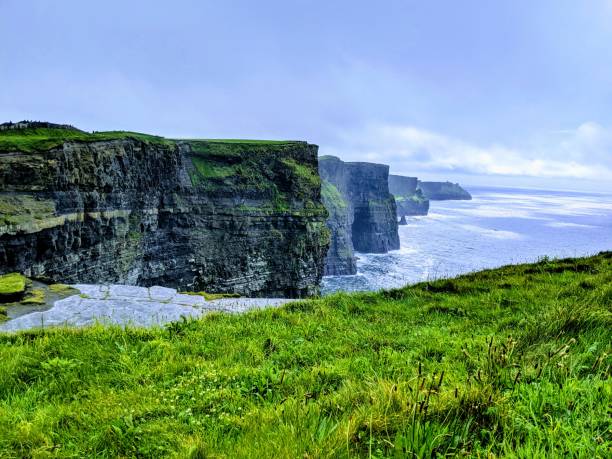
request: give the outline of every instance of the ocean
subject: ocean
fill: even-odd
[[[572,257],[588,255],[612,249],[612,194],[482,187],[467,187],[474,199],[470,201],[431,201],[429,216],[407,217],[407,225],[399,227],[401,249],[384,254],[357,254],[358,273],[353,276],[329,276],[323,278],[322,293],[329,294],[338,291],[368,291],[398,287],[426,280],[452,276],[477,270],[511,264],[537,261],[543,257]]]

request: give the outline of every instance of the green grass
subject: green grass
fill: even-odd
[[[10,274],[0,275],[0,302],[3,297],[7,298],[16,296],[25,292],[27,280],[24,276],[18,273],[8,273]]]
[[[79,291],[70,286],[65,284],[52,284],[48,286],[49,291],[50,291],[57,294],[66,295],[66,296],[74,294],[78,292]]]
[[[71,129],[52,127],[30,127],[23,129],[11,129],[0,131],[0,152],[9,152],[18,151],[26,153],[42,152],[60,147],[65,142],[90,142],[129,139],[139,140],[148,143],[170,146],[174,146],[183,139],[167,139],[163,137],[129,131],[103,131],[87,132],[76,129]],[[226,139],[196,139],[187,141],[203,148],[210,147],[220,150],[225,144],[229,149],[233,146],[246,146],[293,145],[297,143],[305,143],[299,141],[275,140]]]
[[[268,145],[291,144],[300,143],[304,143],[301,141],[279,140],[272,140],[250,139],[195,139],[195,141],[210,143],[233,144]]]
[[[420,189],[417,189],[417,190],[414,194],[406,196],[396,195],[394,195],[396,202],[400,203],[405,201],[408,200],[412,201],[416,203],[423,203],[429,200],[425,197]]]
[[[511,266],[379,293],[341,294],[242,315],[214,314],[200,320],[185,320],[158,330],[99,326],[77,330],[47,330],[0,336],[0,457],[289,457],[293,458],[356,457],[610,457],[612,444],[611,422],[612,252],[589,258],[543,261],[538,264]]]
[[[128,131],[108,131],[86,132],[75,129],[53,128],[28,128],[24,129],[13,129],[0,131],[0,152],[18,151],[28,153],[47,151],[59,147],[65,142],[90,142],[129,139],[139,140],[144,142],[169,146],[174,146],[178,140],[152,135]],[[255,145],[259,146],[274,145],[291,145],[299,142],[295,141],[275,140],[219,139],[213,139],[205,140],[193,140],[201,144],[206,144],[218,146],[223,144],[232,145]]]
[[[0,131],[0,152],[7,152],[18,151],[26,153],[31,153],[45,151],[62,146],[64,142],[90,142],[129,139],[139,140],[148,143],[173,146],[175,142],[162,137],[139,133],[126,131],[111,131],[90,133],[73,129],[43,128],[30,128],[26,129],[20,129]]]
[[[199,156],[193,156],[192,161],[197,171],[203,180],[212,178],[217,179],[221,179],[235,175],[241,172],[238,165],[218,163]]]
[[[40,288],[35,288],[30,290],[25,298],[20,301],[21,304],[30,305],[40,305],[46,303],[46,295],[44,290]]]
[[[321,195],[324,203],[329,212],[331,216],[336,216],[345,214],[348,206],[346,202],[337,188],[332,184],[326,180],[322,180],[321,189]]]
[[[308,165],[302,164],[291,158],[286,158],[281,161],[293,173],[292,181],[303,186],[305,192],[313,188],[321,188],[321,181],[317,169]]]

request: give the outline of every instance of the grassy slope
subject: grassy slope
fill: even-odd
[[[365,456],[425,457],[448,454],[530,457],[608,457],[611,453],[610,408],[612,393],[610,381],[612,313],[612,253],[585,259],[551,261],[503,268],[387,292],[335,296],[242,315],[212,315],[200,320],[175,323],[164,329],[146,330],[95,327],[82,330],[61,330],[0,336],[0,457],[54,456],[139,457],[206,457],[326,457]]]
[[[322,180],[321,185],[321,195],[327,208],[331,216],[336,216],[342,214],[346,214],[346,210],[348,205],[337,188],[332,184],[326,180]]]

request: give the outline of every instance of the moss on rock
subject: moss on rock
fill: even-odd
[[[20,300],[24,296],[27,283],[26,277],[18,273],[11,273],[0,276],[0,302],[6,303]]]
[[[25,298],[21,300],[21,304],[28,305],[40,305],[46,303],[46,295],[44,290],[40,288],[35,288],[28,292]]]
[[[323,180],[321,186],[321,194],[324,201],[326,207],[331,215],[337,215],[346,213],[348,205],[337,188],[332,184],[326,180]]]
[[[68,295],[78,292],[78,290],[77,290],[72,287],[68,285],[59,283],[60,284],[52,284],[48,286],[48,289],[52,292],[57,294]]]
[[[241,295],[234,293],[210,293],[202,291],[198,292],[179,292],[187,295],[198,296],[202,296],[205,300],[210,301],[226,298],[240,298]]]

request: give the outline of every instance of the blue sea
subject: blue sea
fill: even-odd
[[[443,277],[447,277],[482,269],[511,264],[536,261],[543,257],[572,257],[588,255],[612,249],[612,194],[605,194],[501,188],[468,188],[474,198],[470,201],[431,201],[429,216],[408,217],[408,225],[399,227],[401,249],[384,254],[357,254],[358,275],[325,277],[322,284],[323,295],[338,291],[364,291],[398,287],[411,283]]]

